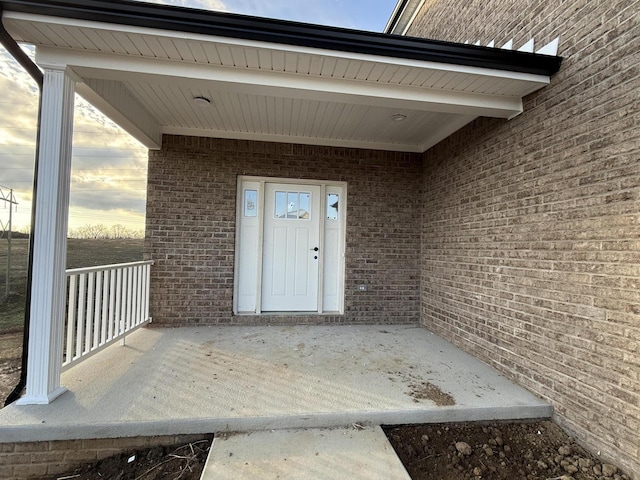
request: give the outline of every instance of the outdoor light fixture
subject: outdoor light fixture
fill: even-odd
[[[207,107],[211,105],[211,100],[205,97],[201,96],[197,96],[193,98],[194,103],[199,106],[203,107]]]
[[[395,114],[390,117],[394,122],[400,122],[404,121],[407,117],[406,115],[402,114]]]

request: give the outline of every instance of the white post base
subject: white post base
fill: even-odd
[[[61,395],[68,390],[64,387],[60,387],[55,390],[47,395],[35,396],[26,395],[22,397],[16,401],[16,405],[46,405],[52,402]]]

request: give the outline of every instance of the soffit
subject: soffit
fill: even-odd
[[[79,78],[78,91],[150,148],[158,148],[160,133],[173,133],[320,144],[391,150],[422,152],[478,116],[510,118],[522,112],[521,98],[549,83],[549,76],[480,67],[309,47],[143,27],[5,11],[2,22],[16,40],[37,45],[39,64],[67,64]],[[193,104],[192,98],[203,95],[213,101],[207,110]],[[392,122],[393,114],[407,115],[405,122]]]

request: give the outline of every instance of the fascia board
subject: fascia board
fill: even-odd
[[[314,56],[319,56],[397,66],[486,76],[504,79],[520,80],[527,82],[538,83],[543,86],[549,83],[549,76],[546,75],[490,68],[414,59],[383,56],[306,47],[298,47],[289,45],[198,34],[183,33],[167,30],[155,30],[143,27],[129,26],[88,21],[8,12],[7,20],[34,22],[50,25],[58,25],[124,33],[131,35],[144,35],[160,36],[167,39],[183,40],[201,42],[207,44],[217,44],[291,53]]]
[[[38,0],[3,0],[2,4],[5,10],[24,13],[116,24],[226,37],[347,52],[404,58],[539,74],[551,76],[560,68],[561,57],[550,56],[410,37],[369,32],[286,21],[215,12],[121,0],[77,0],[73,2],[57,2]]]

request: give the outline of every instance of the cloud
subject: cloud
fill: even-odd
[[[146,189],[146,173],[147,159],[146,152],[139,152],[126,149],[111,148],[107,149],[88,145],[82,147],[74,148],[70,202],[72,206],[93,209],[97,211],[107,212],[118,209],[143,213],[145,209]]]
[[[82,98],[76,96],[74,123],[70,225],[77,227],[87,223],[126,224],[139,229],[143,228],[145,205],[147,152],[144,147]],[[0,47],[0,129],[0,184],[13,188],[20,203],[14,221],[16,225],[29,225],[31,192],[35,159],[35,143],[39,92],[36,84],[4,48]],[[380,31],[395,5],[394,0],[147,0],[146,2],[274,18]],[[33,59],[35,49],[31,46],[22,46],[23,50]]]
[[[9,52],[4,47],[0,47],[0,76],[7,78],[15,83],[23,94],[27,93],[37,98],[38,94],[38,87],[36,83],[13,58]],[[35,55],[35,47],[28,45],[21,45],[22,50],[33,60]],[[3,91],[3,95],[10,92]]]
[[[70,210],[70,224],[75,228],[88,223],[123,224],[135,229],[144,229],[144,221],[146,186],[147,151],[141,144],[77,95],[75,103]],[[0,91],[4,92],[0,100],[0,184],[13,189],[19,204],[13,220],[17,229],[29,225],[35,158],[35,146],[39,91],[36,84],[4,49],[0,49]],[[0,210],[0,216],[4,217],[4,212]],[[32,49],[26,49],[32,55]]]
[[[143,212],[137,211],[115,209],[107,212],[100,212],[96,216],[96,211],[91,209],[74,206],[70,208],[69,217],[69,231],[74,230],[87,225],[104,225],[108,227],[115,225],[122,225],[136,231],[140,231],[144,229],[145,216]]]
[[[144,189],[138,192],[129,190],[124,190],[119,187],[110,189],[110,185],[101,184],[100,182],[93,182],[93,189],[77,191],[71,195],[70,206],[92,211],[94,219],[98,219],[105,214],[112,214],[116,211],[122,211],[130,213],[137,213],[142,215],[145,210],[146,196],[146,192]],[[104,202],[107,197],[112,197],[108,202]],[[107,223],[98,221],[95,223]]]
[[[27,75],[17,79],[15,73],[11,71],[6,72],[0,68],[0,89],[3,93],[0,97],[0,128],[4,129],[0,137],[0,144],[13,143],[17,143],[11,139],[16,136],[21,137],[19,130],[28,129],[35,132],[35,127],[38,111],[38,98],[37,87]],[[31,83],[37,88],[35,93],[31,91]],[[35,136],[33,136],[29,142],[34,143]]]

